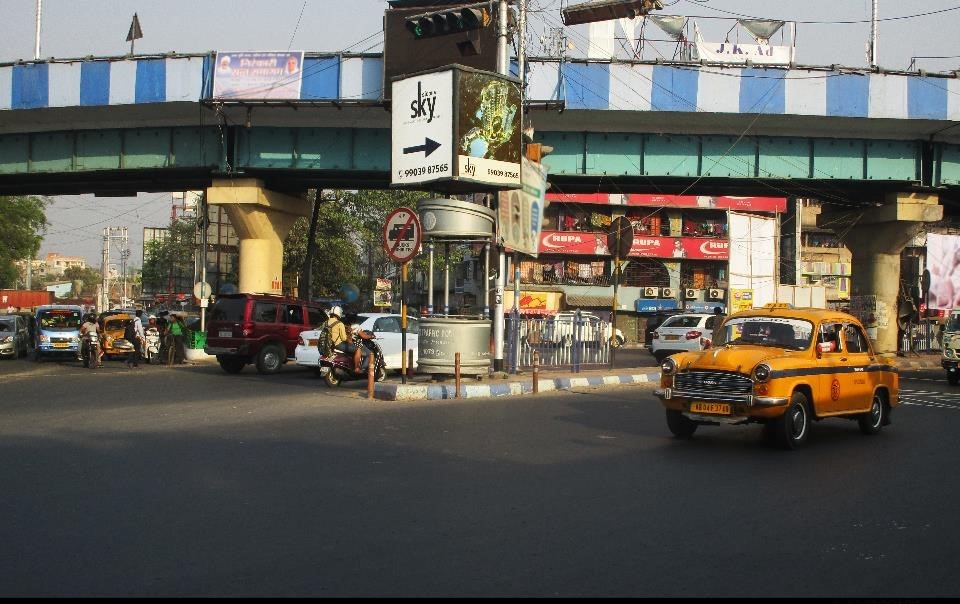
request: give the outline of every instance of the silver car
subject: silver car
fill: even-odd
[[[666,357],[679,352],[703,350],[712,338],[714,330],[723,317],[714,314],[698,313],[686,313],[672,316],[667,319],[653,331],[651,343],[651,351],[658,362],[662,362]]]
[[[0,357],[9,357],[18,358],[28,355],[28,350],[29,334],[26,323],[23,317],[15,314],[9,315],[0,315]]]

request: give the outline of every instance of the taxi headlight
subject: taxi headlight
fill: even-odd
[[[677,364],[673,359],[668,357],[662,362],[660,367],[663,374],[666,375],[671,375],[677,372]]]
[[[13,336],[11,335],[1,338],[0,339],[0,343],[12,343],[13,341]]]
[[[770,373],[771,371],[769,366],[765,364],[759,364],[753,371],[753,378],[755,382],[762,383],[768,381],[770,378]]]
[[[956,351],[952,348],[945,348],[943,351],[943,355],[944,357],[949,359],[953,359],[957,358]]]

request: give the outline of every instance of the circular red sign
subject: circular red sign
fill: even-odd
[[[418,217],[415,211],[409,208],[397,208],[387,217],[383,231],[384,250],[388,257],[395,262],[404,263],[410,260],[419,253],[422,241],[422,228]]]

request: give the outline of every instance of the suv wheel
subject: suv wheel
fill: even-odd
[[[285,359],[285,350],[278,345],[273,344],[262,347],[257,359],[257,371],[263,375],[274,374],[278,372]]]
[[[247,363],[247,359],[243,357],[227,355],[217,355],[216,357],[219,364],[224,371],[231,374],[239,373]]]

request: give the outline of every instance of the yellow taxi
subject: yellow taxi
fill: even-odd
[[[102,343],[104,356],[109,358],[113,357],[126,356],[134,350],[134,343],[130,342],[124,338],[124,334],[127,324],[133,321],[134,317],[133,313],[110,311],[103,316],[103,330]]]
[[[662,362],[660,386],[654,392],[665,408],[668,427],[677,438],[690,438],[700,425],[763,423],[765,437],[784,448],[794,449],[806,441],[812,421],[833,417],[857,420],[861,433],[874,434],[890,423],[891,409],[899,403],[899,374],[896,366],[875,353],[862,325],[854,316],[839,311],[792,307],[786,304],[770,304],[760,308],[734,313],[715,329],[708,349],[671,355]]]

